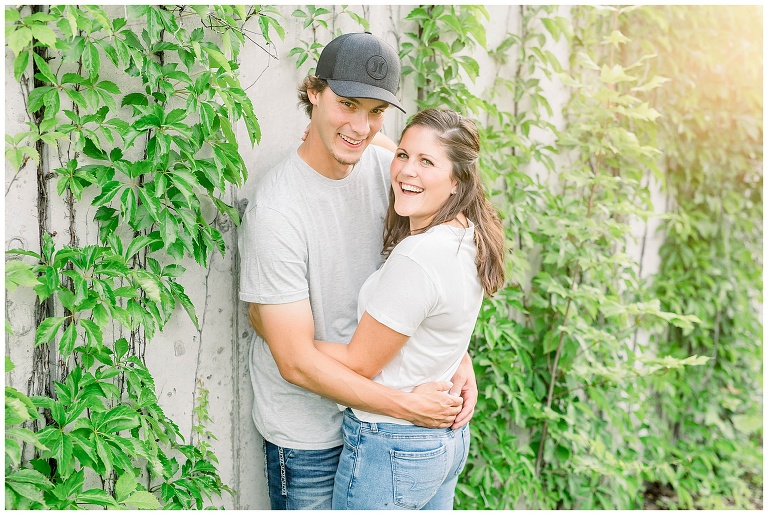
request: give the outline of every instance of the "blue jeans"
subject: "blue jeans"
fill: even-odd
[[[266,473],[271,506],[271,510],[331,510],[334,481],[342,446],[321,450],[302,450],[279,447],[265,440],[264,444]]]
[[[383,423],[369,423],[358,420],[349,408],[344,412],[343,431],[344,443],[335,480],[332,509],[353,509],[357,510],[378,509],[426,509],[449,510],[453,508],[454,491],[460,473],[465,465],[469,449],[470,435],[468,425],[457,430],[445,429],[430,429],[418,426]]]

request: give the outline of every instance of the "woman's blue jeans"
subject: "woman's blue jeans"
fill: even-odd
[[[465,464],[469,450],[470,436],[468,425],[457,430],[445,429],[430,429],[418,426],[383,423],[369,423],[358,420],[349,408],[344,412],[343,429],[344,444],[335,478],[332,509],[354,509],[358,510],[379,509],[428,509],[451,510],[453,506],[454,492],[458,477]]]

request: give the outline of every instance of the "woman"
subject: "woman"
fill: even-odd
[[[504,240],[500,220],[484,194],[478,170],[479,140],[476,124],[454,112],[430,109],[417,113],[404,130],[390,170],[392,186],[389,209],[385,220],[384,251],[387,260],[366,282],[360,290],[358,308],[359,324],[349,345],[316,341],[317,348],[359,373],[389,387],[409,391],[426,382],[450,380],[467,348],[484,294],[491,295],[504,284]],[[456,481],[465,463],[469,447],[469,429],[430,429],[412,425],[407,421],[346,408],[343,426],[344,446],[335,480],[333,509],[452,509]]]

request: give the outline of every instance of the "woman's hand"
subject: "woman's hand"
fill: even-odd
[[[431,428],[444,428],[451,427],[461,410],[463,399],[457,395],[452,395],[448,392],[452,386],[450,382],[430,382],[418,386],[412,390],[413,402],[408,404],[412,415],[406,419],[416,425]]]
[[[454,395],[460,395],[463,399],[463,404],[462,409],[451,426],[452,429],[457,429],[467,424],[472,418],[478,397],[478,392],[475,375],[471,360],[470,355],[466,353],[452,379],[451,380],[453,384],[449,392]]]

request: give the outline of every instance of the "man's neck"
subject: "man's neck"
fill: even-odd
[[[304,142],[298,147],[297,152],[300,158],[316,172],[332,180],[339,180],[345,178],[353,170],[353,165],[348,165],[338,162],[330,153],[317,136],[315,136],[310,132]]]

